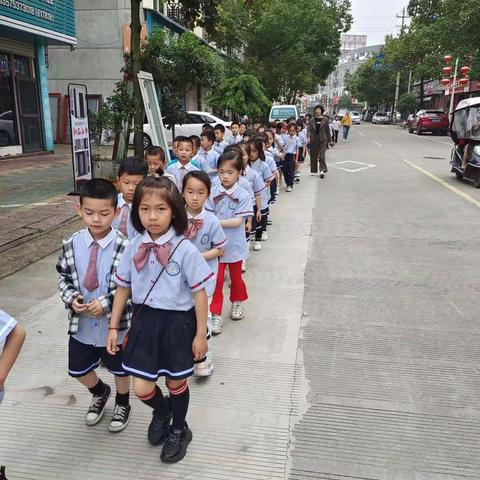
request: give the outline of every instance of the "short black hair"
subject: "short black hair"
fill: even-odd
[[[234,126],[235,125],[240,126],[239,122],[234,121],[232,122],[230,127]]]
[[[200,146],[200,137],[196,135],[191,135],[189,138],[193,141],[194,145],[194,147],[198,149]]]
[[[202,125],[202,130],[213,130],[213,128],[211,124],[207,123],[206,123]]]
[[[321,105],[316,105],[314,109],[314,113],[317,109],[320,109],[322,114],[322,116],[325,110],[323,106]]]
[[[166,160],[165,153],[162,147],[158,146],[154,146],[152,145],[147,148],[145,152],[145,159],[149,156],[159,156],[163,164]]]
[[[139,207],[144,196],[154,192],[158,192],[166,202],[172,211],[172,221],[171,225],[174,229],[177,235],[182,235],[185,231],[188,224],[184,200],[174,183],[169,178],[163,177],[152,177],[144,178],[136,188],[133,199],[131,213],[131,219],[133,227],[141,234],[145,233],[145,228],[141,222],[139,212]]]
[[[190,178],[194,178],[204,183],[207,189],[209,195],[210,195],[211,189],[211,182],[210,178],[206,172],[202,171],[191,171],[187,173],[183,179],[182,186],[182,192],[184,192],[188,181]]]
[[[80,205],[83,205],[83,199],[87,198],[98,199],[102,199],[111,200],[113,209],[116,209],[118,202],[118,194],[113,183],[105,179],[99,178],[86,180],[82,185],[80,189],[79,195],[79,199]]]
[[[223,152],[224,154],[233,151],[233,152],[237,152],[241,151],[241,146],[237,143],[235,144],[231,144],[225,147],[224,151]]]
[[[131,175],[140,175],[146,177],[148,173],[148,165],[143,159],[136,157],[130,156],[132,157],[126,157],[120,164],[118,172],[118,177],[124,174]]]
[[[216,124],[214,128],[214,130],[219,130],[223,133],[225,133],[225,129],[224,125],[220,124]]]
[[[243,163],[242,156],[239,151],[236,151],[232,150],[230,151],[222,154],[219,158],[217,162],[217,171],[221,166],[222,164],[227,162],[229,161],[233,161],[234,163],[235,168],[240,172],[242,172],[244,168]]]
[[[178,136],[176,141],[177,141],[178,144],[183,143],[189,143],[194,149],[194,144],[193,140],[189,137],[183,136]]]
[[[207,130],[203,132],[202,132],[200,136],[201,137],[206,137],[210,142],[214,143],[215,141],[215,135],[213,131],[214,130]]]

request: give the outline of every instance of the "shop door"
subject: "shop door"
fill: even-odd
[[[29,58],[16,56],[15,61],[16,77],[17,95],[19,107],[19,114],[20,128],[22,136],[23,152],[29,152],[41,150],[43,146],[41,122],[41,118],[36,78],[34,76],[34,71],[32,63]]]

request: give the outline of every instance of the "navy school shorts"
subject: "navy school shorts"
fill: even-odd
[[[187,311],[177,311],[157,309],[144,305],[138,313],[140,305],[134,303],[132,324],[128,334],[128,338],[123,357],[123,369],[131,375],[146,380],[154,382],[161,376],[176,380],[183,379],[193,375],[194,367],[194,361],[192,349],[192,344],[196,334],[196,317],[194,308]]]
[[[68,371],[69,375],[76,378],[81,377],[94,370],[99,366],[101,361],[109,372],[116,376],[122,377],[130,375],[122,368],[123,355],[122,354],[121,345],[119,345],[120,349],[115,355],[109,355],[105,347],[98,347],[82,343],[70,336],[68,348]]]

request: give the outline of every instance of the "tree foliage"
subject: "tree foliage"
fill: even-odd
[[[350,96],[351,95],[342,95],[342,96],[339,101],[339,108],[348,109],[350,110],[352,107],[352,100]]]
[[[286,0],[265,0],[252,2],[250,6],[243,0],[224,0],[218,7],[217,28],[210,38],[220,46],[233,54],[241,52],[241,61],[248,72],[258,78],[261,84],[265,86],[268,97],[273,100],[282,98],[289,102],[293,102],[299,94],[316,92],[318,86],[333,70],[340,54],[340,32],[348,30],[351,23],[350,0],[297,0],[293,2]]]
[[[247,74],[235,75],[227,79],[209,94],[206,101],[214,108],[228,110],[237,117],[246,113],[251,118],[257,118],[262,117],[265,113],[270,108],[271,104],[266,95],[263,87],[255,76]]]
[[[401,95],[398,101],[396,108],[402,115],[404,115],[416,112],[418,107],[418,103],[417,96],[412,93],[406,93]]]
[[[189,32],[183,34],[177,38],[172,37],[167,30],[158,28],[154,30],[148,38],[143,50],[142,61],[142,69],[152,73],[155,82],[160,90],[162,112],[165,116],[165,123],[170,126],[185,122],[183,99],[187,93],[195,86],[212,87],[221,83],[224,77],[224,64],[219,54],[199,40],[197,36]]]

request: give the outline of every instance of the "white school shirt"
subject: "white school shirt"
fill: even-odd
[[[119,233],[113,228],[105,238],[96,241],[99,245],[96,266],[99,286],[94,291],[89,291],[82,285],[87,272],[90,255],[90,251],[94,240],[88,229],[82,229],[73,239],[73,249],[75,269],[79,278],[80,292],[83,297],[83,305],[108,293],[111,274],[112,260],[114,252],[115,241]],[[82,343],[99,347],[105,347],[108,334],[108,328],[109,322],[107,316],[97,317],[81,314],[79,318],[79,324],[77,333],[71,336]],[[122,342],[126,331],[118,331],[118,345]]]
[[[273,175],[274,173],[277,172],[278,168],[275,161],[273,154],[270,151],[266,150],[264,151],[265,157],[265,162],[269,167]]]
[[[4,342],[8,336],[17,325],[17,321],[10,315],[6,312],[0,309],[0,345]],[[0,351],[1,354],[1,348]]]
[[[296,154],[297,150],[298,150],[299,144],[298,138],[296,135],[292,136],[288,135],[290,134],[286,134],[283,136],[284,146],[284,150],[285,154]]]
[[[276,165],[281,161],[279,148],[278,150],[273,144],[272,146],[268,147],[266,151],[268,151],[273,157],[276,163]],[[277,169],[278,171],[278,167],[277,165]]]
[[[198,230],[195,237],[189,240],[197,249],[202,254],[214,248],[224,248],[227,243],[227,238],[223,230],[217,217],[213,213],[206,211],[204,207],[201,212],[194,218],[188,211],[187,214],[188,219],[203,220],[202,228]],[[214,293],[216,282],[216,278],[218,271],[218,257],[206,261],[214,275],[212,281],[208,282],[206,288],[207,296],[211,297]]]
[[[222,155],[225,149],[229,144],[227,141],[223,140],[224,141],[220,142],[215,141],[213,145],[213,149],[220,155]]]
[[[230,143],[231,145],[239,143],[243,141],[243,136],[240,134],[236,135],[232,135],[232,137]]]
[[[238,183],[239,186],[247,191],[252,198],[253,202],[254,205],[255,203],[255,195],[249,181],[248,180],[243,173],[239,178]],[[212,186],[217,185],[215,186],[219,186],[221,185],[220,178],[217,176],[212,179]]]
[[[251,168],[257,171],[263,182],[271,182],[274,178],[272,172],[266,162],[259,159],[252,163],[251,164]],[[268,205],[268,201],[270,197],[270,192],[269,188],[265,187],[261,194],[261,210],[267,209]]]
[[[208,151],[202,150],[202,153],[197,156],[197,161],[201,170],[208,174],[211,179],[216,177],[217,173],[217,164],[220,154],[213,149]]]
[[[186,174],[191,171],[197,171],[200,169],[191,162],[189,162],[184,166],[178,161],[173,164],[167,167],[166,172],[173,176],[175,180],[175,183],[180,192],[182,191],[182,171],[184,168]]]
[[[127,203],[124,198],[121,192],[118,196],[118,207],[120,211],[119,215],[113,220],[112,225],[113,229],[119,230],[124,206],[125,204],[129,210],[127,224],[126,223],[127,229],[127,238],[130,239],[139,234],[138,233],[133,226],[131,219],[131,204]]]
[[[145,305],[158,309],[181,311],[187,311],[194,307],[194,301],[193,294],[207,287],[214,275],[207,263],[195,246],[187,240],[182,241],[168,263],[160,278],[146,299],[147,294],[163,267],[158,261],[153,250],[149,252],[146,263],[139,273],[133,263],[133,258],[142,243],[149,243],[153,241],[147,230],[143,233],[134,238],[127,246],[114,276],[114,280],[119,286],[131,288],[131,296],[133,304],[142,304],[146,297]],[[170,228],[166,233],[158,238],[154,243],[160,245],[171,243],[171,253],[184,237],[183,235],[177,235],[174,229]]]
[[[212,188],[211,194],[205,206],[206,210],[215,214],[220,220],[224,220],[239,217],[247,218],[253,216],[253,212],[250,194],[236,183],[231,189],[227,190],[222,186],[215,185]],[[224,250],[224,256],[219,259],[220,263],[233,263],[244,260],[248,257],[248,246],[245,234],[245,225],[243,221],[238,227],[232,228],[223,228],[228,242]],[[216,202],[214,198],[223,193],[227,194],[223,198]]]
[[[332,123],[332,126],[334,131],[338,131],[340,128],[340,121],[336,120],[335,119]]]
[[[298,135],[298,142],[299,148],[302,148],[308,144],[307,132],[305,128],[301,130]]]
[[[248,164],[244,172],[244,176],[248,181],[253,194],[252,200],[253,202],[253,206],[256,206],[256,198],[255,200],[256,195],[261,195],[264,190],[266,189],[265,184],[263,180],[255,169],[251,168]]]

